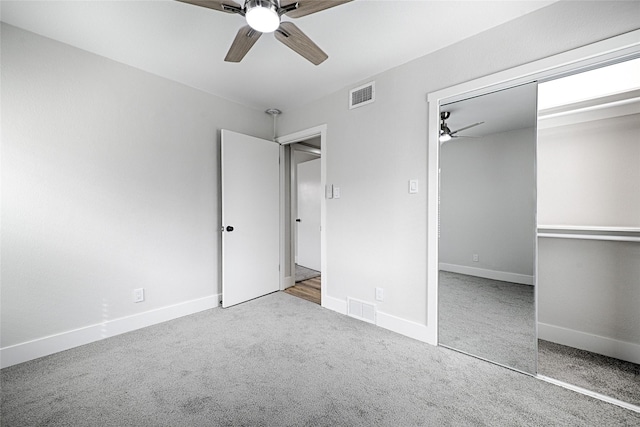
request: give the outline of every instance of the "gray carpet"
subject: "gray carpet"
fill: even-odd
[[[430,426],[627,426],[640,424],[640,414],[620,408],[507,369],[440,347],[434,347],[322,308],[316,304],[280,292],[227,309],[214,309],[49,356],[2,370],[2,426]]]
[[[539,340],[539,347],[538,369],[540,374],[552,378],[612,397],[635,405],[640,406],[640,365],[582,350],[542,340]]]
[[[318,277],[322,274],[318,271],[296,264],[295,267],[295,283],[311,279],[312,278]]]
[[[441,344],[526,372],[536,374],[536,341],[534,288],[530,286],[441,271],[439,277],[439,340]]]

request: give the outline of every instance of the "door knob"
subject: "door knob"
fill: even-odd
[[[226,229],[227,232],[232,232],[234,229],[234,227],[232,226],[227,226]]]

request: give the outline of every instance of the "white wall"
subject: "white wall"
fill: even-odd
[[[265,114],[51,40],[2,24],[2,318],[1,343],[2,349],[45,337],[102,323],[101,336],[111,335],[107,321],[145,313],[194,300],[216,304],[220,292],[218,264],[219,250],[218,157],[220,128],[225,128],[269,139],[272,118]],[[146,302],[132,304],[132,289],[145,288]]]
[[[454,139],[442,145],[440,157],[441,172],[440,207],[440,263],[449,265],[442,268],[467,274],[483,274],[463,267],[484,270],[488,277],[520,283],[528,279],[525,284],[533,284],[535,237],[535,157],[536,135],[534,127],[490,135],[476,139]],[[473,262],[472,254],[479,254],[479,262]]]
[[[640,227],[640,113],[591,120],[573,124],[540,129],[538,136],[538,166],[539,170],[538,185],[539,196],[538,205],[538,224],[543,225],[626,227]],[[607,112],[601,111],[601,116]]]
[[[640,243],[632,242],[540,238],[538,253],[538,304],[539,338],[621,359],[640,363]],[[598,119],[548,127],[540,130],[538,136],[538,209],[540,226],[597,227],[619,227],[640,229],[640,114],[615,115],[615,109],[598,109]],[[579,118],[587,114],[573,114]]]
[[[281,117],[280,132],[284,135],[323,123],[327,123],[327,183],[341,186],[342,199],[327,201],[327,292],[330,297],[343,301],[347,296],[377,303],[377,308],[403,324],[407,321],[424,326],[427,318],[426,247],[427,107],[426,94],[456,84],[562,52],[636,29],[640,2],[590,2],[560,2],[451,46],[378,75],[367,78],[333,94],[294,111],[285,111]],[[348,109],[348,89],[371,80],[376,80],[376,103],[352,110]],[[420,179],[420,193],[407,194],[409,179]],[[385,288],[384,302],[374,302],[375,286]]]

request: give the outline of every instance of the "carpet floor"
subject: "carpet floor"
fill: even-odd
[[[228,309],[216,308],[7,368],[1,371],[2,399],[2,426],[422,426],[623,426],[640,425],[640,414],[597,400],[504,368],[440,347],[432,346],[334,312],[281,291]]]
[[[531,286],[442,271],[439,274],[439,342],[446,346],[532,374],[536,374],[536,340],[534,288]]]
[[[640,365],[590,352],[542,340],[539,340],[538,372],[542,375],[552,378],[609,396],[640,407]]]

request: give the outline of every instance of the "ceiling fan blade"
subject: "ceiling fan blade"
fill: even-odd
[[[482,124],[485,122],[478,122],[473,124],[456,130],[450,133],[451,137],[461,131],[469,129]]]
[[[318,65],[327,59],[328,55],[323,51],[307,36],[294,24],[290,22],[282,22],[275,33],[275,38],[311,62],[315,65]]]
[[[239,5],[229,0],[224,1],[222,0],[177,0],[177,1],[194,5],[211,9],[225,12],[230,13],[241,13],[242,9]]]
[[[349,2],[354,0],[300,0],[296,9],[286,12],[286,16],[293,18],[299,18],[314,13]],[[280,6],[286,6],[296,1],[282,1]]]
[[[262,33],[254,30],[248,25],[241,28],[238,32],[224,60],[227,62],[240,62],[260,37]]]

